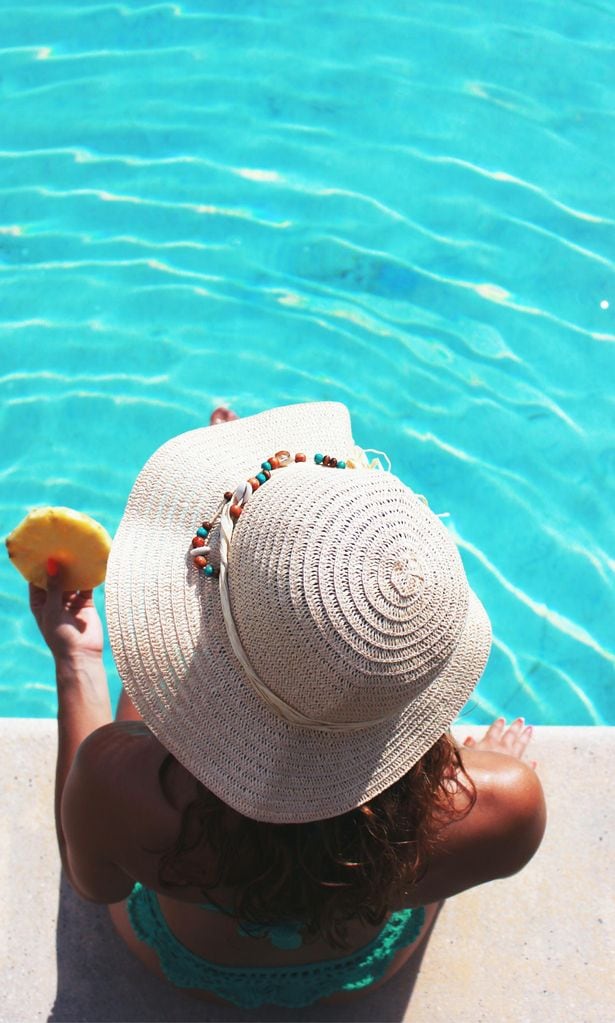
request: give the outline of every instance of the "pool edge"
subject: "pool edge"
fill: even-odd
[[[615,981],[609,965],[615,942],[612,875],[615,810],[601,796],[615,750],[615,729],[607,726],[537,727],[533,747],[547,799],[549,822],[543,846],[521,874],[462,894],[445,905],[413,981],[412,969],[404,970],[381,990],[352,1005],[297,1014],[267,1012],[270,1019],[385,1019],[435,1023],[453,1018],[459,1023],[535,1021],[548,1013],[553,1020],[583,1019],[584,1023],[605,1023],[608,1005],[615,1003]],[[0,908],[6,951],[1,971],[5,998],[0,1018],[7,1023],[27,1018],[101,1020],[227,1020],[244,1018],[244,1014],[193,1002],[157,981],[129,956],[111,930],[105,908],[82,902],[65,886],[61,887],[53,819],[53,779],[56,739],[56,720],[1,718],[0,733],[3,742],[2,797],[3,827],[0,842],[2,873]],[[458,738],[484,731],[476,725],[454,728]],[[408,989],[413,982],[412,998],[406,1006]]]

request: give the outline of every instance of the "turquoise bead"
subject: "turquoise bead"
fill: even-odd
[[[345,461],[341,460],[338,460],[337,464],[337,468],[341,469],[345,469],[346,465]]]
[[[314,460],[316,464],[322,464],[324,458],[324,454],[318,453],[314,455]]]
[[[257,474],[255,478],[259,481],[260,485],[267,481],[267,477],[262,472]]]
[[[208,537],[209,531],[203,527],[199,527],[196,532],[196,535],[204,539]]]
[[[269,461],[263,461],[265,462],[261,463],[261,468],[265,470],[271,471],[272,467]]]
[[[210,565],[206,565],[202,570],[204,575],[208,577],[212,576],[214,572],[214,567]]]

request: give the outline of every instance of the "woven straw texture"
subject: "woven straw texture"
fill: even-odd
[[[155,453],[139,475],[112,546],[106,585],[107,617],[111,645],[123,683],[149,728],[191,773],[234,809],[252,818],[273,822],[299,822],[336,816],[373,797],[401,777],[444,732],[468,698],[484,668],[490,645],[490,626],[484,610],[468,585],[456,546],[438,518],[394,475],[377,471],[328,469],[310,462],[316,450],[345,458],[354,448],[347,410],[339,404],[321,403],[288,407],[175,437]],[[278,470],[249,500],[232,536],[228,574],[232,612],[245,653],[264,684],[293,707],[316,720],[364,724],[347,732],[328,732],[289,725],[254,692],[232,650],[222,618],[218,585],[197,572],[187,554],[196,525],[214,514],[223,493],[256,472],[262,460],[282,448],[306,453],[309,462]]]

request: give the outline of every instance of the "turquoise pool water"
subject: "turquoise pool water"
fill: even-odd
[[[464,718],[479,723],[500,712],[538,723],[614,723],[613,444],[613,13],[613,3],[374,3],[240,2],[11,4],[0,0],[0,325],[2,451],[0,529],[3,536],[36,504],[66,504],[94,514],[113,533],[135,474],[152,450],[171,435],[205,423],[212,408],[223,401],[244,416],[278,403],[339,398],[352,409],[358,443],[387,450],[395,471],[450,517],[471,581],[491,614],[495,638],[492,659]],[[25,585],[5,558],[0,565],[0,714],[44,716],[55,713],[52,666],[27,612]]]

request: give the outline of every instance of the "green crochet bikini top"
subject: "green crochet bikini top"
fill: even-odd
[[[269,967],[236,967],[217,964],[196,955],[184,946],[170,930],[162,914],[155,892],[137,883],[128,900],[127,907],[132,926],[139,939],[155,950],[166,978],[177,987],[206,990],[242,1008],[255,1009],[263,1005],[273,1004],[291,1008],[302,1008],[339,991],[359,991],[368,987],[384,976],[397,952],[410,944],[418,937],[425,918],[425,908],[406,909],[392,913],[379,934],[368,944],[347,957],[304,964]],[[299,927],[267,928],[270,938],[284,941],[297,940]]]

